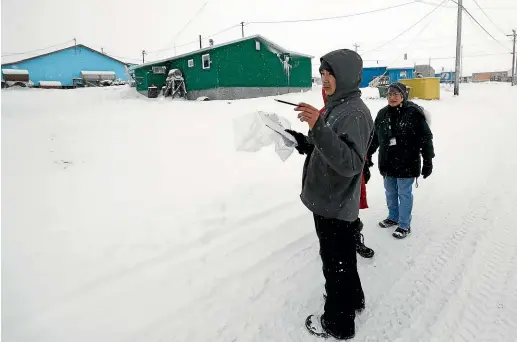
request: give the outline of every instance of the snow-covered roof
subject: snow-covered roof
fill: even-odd
[[[392,62],[388,64],[388,69],[414,69],[416,64],[411,61],[405,60],[402,61],[398,61]]]
[[[94,76],[99,75],[114,76],[115,74],[115,72],[111,71],[81,71],[82,76],[83,75],[90,76],[90,75]]]
[[[365,63],[363,64],[363,68],[384,68],[387,66],[384,64],[379,64],[373,63],[369,62],[371,63]]]
[[[80,48],[84,48],[91,51],[108,58],[123,64],[128,65],[128,63],[119,60],[115,58],[103,53],[82,44],[75,45],[63,48],[64,49],[55,50],[38,55],[33,55],[29,53],[20,56],[26,56],[21,59],[10,59],[13,58],[21,58],[19,57],[5,57],[7,58],[2,57],[2,66],[10,66],[31,60],[63,51],[71,49]]]
[[[61,82],[59,81],[40,81],[39,84],[41,86],[62,86]]]
[[[214,49],[244,41],[254,39],[262,40],[268,45],[275,49],[280,51],[284,53],[288,53],[294,55],[310,58],[314,58],[314,56],[309,55],[287,50],[258,34],[230,41],[216,45],[211,46],[201,49],[186,53],[180,55],[159,60],[145,63],[136,66],[131,69],[139,69],[139,68],[153,65],[159,63],[167,62],[185,57],[195,54],[205,52]]]
[[[28,70],[18,69],[2,69],[2,73],[6,75],[29,75],[29,71]]]

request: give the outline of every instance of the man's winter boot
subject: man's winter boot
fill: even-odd
[[[364,245],[364,238],[363,234],[359,233],[357,233],[356,240],[357,238],[356,245],[356,252],[364,258],[372,258],[374,255],[374,250]]]
[[[332,337],[338,340],[345,340],[352,339],[355,335],[355,323],[353,319],[351,321],[351,325],[342,331],[340,332],[334,331],[331,326],[327,324],[323,316],[317,315],[309,315],[306,320],[305,324],[308,331],[312,334],[319,337],[324,338]],[[341,324],[339,328],[344,328]]]
[[[398,222],[393,221],[389,219],[382,220],[384,221],[379,222],[379,226],[383,228],[390,228],[398,225]]]
[[[319,315],[309,315],[306,319],[305,325],[309,332],[314,335],[320,337],[324,338],[328,338],[329,334],[325,331],[321,323],[321,316]]]
[[[339,324],[331,324],[326,320],[324,314],[321,317],[321,325],[325,332],[326,331],[329,336],[333,337],[338,340],[346,340],[351,339],[355,337],[355,321],[354,316],[339,322]]]
[[[355,234],[356,244],[356,252],[361,256],[364,258],[372,258],[374,255],[374,250],[364,245],[364,237],[362,233],[361,232],[364,226],[361,220],[358,218],[354,223]]]
[[[392,235],[396,238],[399,239],[403,239],[407,237],[411,232],[411,228],[409,226],[408,229],[405,229],[398,227]]]

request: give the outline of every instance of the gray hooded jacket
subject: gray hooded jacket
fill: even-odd
[[[351,222],[358,218],[359,211],[361,176],[373,130],[373,120],[369,110],[362,100],[359,88],[362,78],[362,59],[358,54],[350,50],[343,49],[331,52],[322,57],[332,68],[336,81],[336,91],[332,96],[328,96],[326,109],[320,116],[315,125],[309,132],[309,142],[315,146],[304,171],[305,176],[301,195],[301,199],[305,206],[315,214],[328,218],[333,218]]]

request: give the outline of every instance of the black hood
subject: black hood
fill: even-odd
[[[336,92],[331,96],[327,96],[327,102],[329,106],[351,97],[361,95],[360,89],[360,85],[362,81],[362,77],[363,61],[359,54],[354,51],[346,49],[340,49],[328,53],[319,60],[323,63],[325,62],[329,64],[336,79]]]

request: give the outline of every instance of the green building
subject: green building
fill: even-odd
[[[133,67],[136,90],[146,95],[149,87],[154,85],[160,89],[164,86],[169,70],[178,69],[183,73],[188,99],[194,99],[205,96],[212,100],[226,100],[270,96],[312,89],[312,83],[311,56],[290,51],[283,48],[259,35],[255,35],[221,44],[215,45],[185,54],[158,61],[146,63]]]

